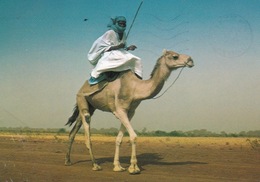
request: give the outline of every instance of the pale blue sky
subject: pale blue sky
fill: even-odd
[[[164,96],[156,100],[143,101],[137,110],[132,122],[135,129],[141,130],[145,127],[149,130],[164,130],[168,131],[179,130],[206,129],[218,132],[222,131],[233,132],[260,129],[260,32],[260,0],[182,0],[178,1],[170,0],[144,0],[143,4],[128,39],[128,44],[134,44],[139,48],[133,53],[142,58],[144,70],[144,78],[148,79],[156,60],[164,48],[191,55],[195,62],[195,67],[191,69],[185,69],[176,83]],[[66,0],[62,1],[54,0],[0,0],[0,115],[0,126],[26,126],[31,127],[62,128],[70,115],[74,104],[77,91],[88,77],[91,69],[87,59],[87,53],[94,40],[106,31],[106,26],[110,17],[117,15],[124,15],[128,20],[128,28],[141,1],[117,0]],[[99,128],[119,127],[119,123],[112,114],[97,111],[92,121],[92,127]],[[165,89],[176,77],[179,71],[175,71],[168,80]],[[82,21],[87,17],[89,21]]]

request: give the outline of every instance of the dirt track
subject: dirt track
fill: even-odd
[[[57,182],[76,181],[124,182],[131,181],[140,182],[147,181],[151,182],[182,181],[203,181],[207,182],[216,181],[236,181],[260,182],[260,152],[259,148],[253,150],[246,138],[173,138],[165,137],[155,138],[139,137],[137,148],[139,166],[142,170],[140,175],[129,175],[128,172],[121,172],[117,173],[112,171],[113,166],[114,146],[114,137],[103,137],[97,136],[93,137],[93,144],[94,154],[104,170],[96,172],[91,170],[91,162],[82,136],[78,136],[74,144],[71,157],[73,164],[72,166],[64,166],[64,161],[67,145],[67,137],[63,136],[45,136],[41,135],[37,136],[19,135],[2,135],[0,138],[0,182],[26,182],[53,181]],[[131,148],[126,138],[123,143],[121,149],[121,162],[123,167],[127,167],[129,164]]]

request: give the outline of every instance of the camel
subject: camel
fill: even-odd
[[[118,135],[117,134],[115,145],[116,145],[113,165],[114,165],[113,171],[117,172],[127,170],[120,165],[119,156],[120,145],[122,141],[123,136],[126,131],[129,133],[130,141],[132,148],[130,163],[128,170],[129,174],[137,174],[141,172],[137,164],[136,149],[136,143],[137,135],[131,125],[130,121],[134,115],[136,109],[142,100],[150,99],[157,95],[163,87],[165,82],[170,75],[171,71],[184,67],[193,67],[194,65],[191,57],[183,54],[179,54],[173,51],[164,50],[162,55],[158,60],[151,74],[150,80],[142,80],[139,78],[130,70],[121,72],[115,81],[109,82],[97,92],[86,96],[85,93],[89,87],[87,80],[77,94],[77,102],[72,115],[68,120],[67,124],[71,125],[76,122],[70,133],[68,150],[65,159],[65,165],[71,165],[70,155],[72,146],[75,136],[82,125],[84,126],[86,141],[86,145],[89,151],[93,166],[92,170],[100,170],[102,169],[98,164],[93,154],[90,133],[90,125],[91,117],[96,109],[103,111],[110,112],[114,114],[116,118],[120,120],[121,124]]]

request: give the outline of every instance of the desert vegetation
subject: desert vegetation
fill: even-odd
[[[248,131],[243,131],[234,133],[230,133],[223,131],[218,133],[216,132],[212,132],[205,129],[192,130],[188,131],[176,131],[176,130],[168,132],[160,130],[153,131],[149,131],[145,128],[144,128],[140,131],[135,131],[138,135],[139,136],[144,136],[169,137],[260,137],[260,130]],[[0,132],[14,133],[25,134],[45,134],[43,133],[50,134],[55,134],[59,135],[64,134],[68,134],[69,132],[70,131],[64,128],[41,128],[19,127],[0,127]],[[91,131],[92,134],[96,134],[110,136],[115,136],[119,133],[117,128],[102,128],[100,129],[92,128]],[[80,130],[78,134],[84,134],[84,130]]]

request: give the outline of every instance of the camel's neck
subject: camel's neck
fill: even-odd
[[[163,87],[166,80],[169,76],[171,72],[171,71],[166,65],[163,59],[165,58],[160,58],[157,63],[151,75],[151,77],[149,80],[145,80],[143,83],[142,87],[141,87],[143,95],[142,94],[143,99],[148,99],[152,98],[158,94],[161,90]]]

